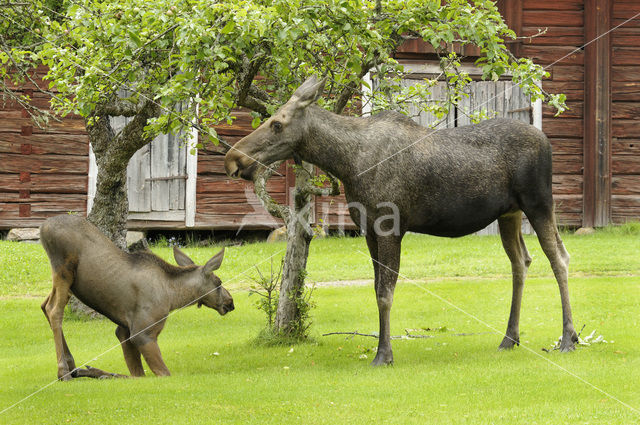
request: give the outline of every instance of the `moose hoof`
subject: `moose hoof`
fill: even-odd
[[[575,343],[579,340],[577,335],[574,330],[569,336],[565,335],[563,335],[559,348],[560,352],[570,352],[575,350]]]
[[[500,350],[510,350],[514,348],[514,346],[518,345],[519,347],[519,337],[513,337],[505,336],[502,341],[498,348]]]
[[[73,372],[68,372],[64,373],[59,373],[58,376],[58,380],[61,381],[68,381],[72,380],[75,376],[73,376]]]

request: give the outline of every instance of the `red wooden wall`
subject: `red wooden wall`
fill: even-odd
[[[550,108],[543,108],[543,129],[550,139],[554,150],[553,190],[560,224],[574,226],[598,224],[598,220],[617,223],[640,219],[640,19],[632,20],[609,34],[602,36],[607,31],[640,12],[640,2],[632,0],[498,0],[498,4],[508,24],[520,35],[535,35],[539,28],[547,28],[546,34],[510,44],[513,52],[548,67],[551,76],[542,83],[548,92],[566,93],[569,110],[558,118]],[[88,146],[83,121],[76,117],[65,118],[61,123],[54,122],[46,132],[36,127],[18,105],[0,102],[0,228],[38,225],[48,216],[71,212],[86,213]],[[260,206],[247,182],[227,179],[223,167],[223,149],[207,143],[199,153],[198,164],[196,228],[266,228],[280,225]],[[350,222],[343,197],[315,199],[315,222],[334,226]],[[249,113],[238,110],[235,125],[218,127],[219,134],[232,144],[251,131]],[[269,183],[269,190],[278,202],[289,202],[288,187],[293,186],[293,173],[285,166]],[[430,60],[430,51],[418,42],[409,42],[401,49],[400,56],[415,59]],[[46,107],[48,100],[26,83],[20,90],[32,94],[37,105]],[[460,52],[470,56],[477,54],[472,47]],[[599,35],[599,40],[581,47]]]
[[[83,120],[73,116],[66,118],[61,122],[52,122],[46,131],[37,127],[20,105],[12,102],[0,103],[0,228],[21,227],[36,227],[48,217],[72,212],[86,215],[88,168],[88,138],[85,133]],[[32,95],[34,105],[47,110],[49,99],[35,90],[31,83],[15,88],[19,93]],[[36,84],[45,86],[40,78],[35,78]],[[40,69],[37,75],[43,75],[44,69]]]
[[[196,195],[196,227],[237,229],[241,226],[246,229],[259,228],[270,228],[280,226],[282,221],[275,219],[264,209],[255,195],[252,188],[252,183],[242,180],[232,180],[226,176],[224,168],[224,154],[227,150],[223,145],[217,146],[203,141],[204,149],[199,150],[198,157],[198,173]],[[219,135],[226,143],[233,145],[243,137],[252,131],[250,113],[240,109],[233,114],[237,117],[232,126],[224,125],[215,128]],[[288,201],[286,186],[286,175],[288,170],[283,165],[278,171],[282,176],[275,175],[268,182],[267,189],[277,202],[284,203]]]
[[[640,216],[640,17],[625,24],[611,33],[611,171],[612,175],[611,202],[611,217],[613,222],[620,223],[630,220],[637,220]],[[611,26],[615,27],[640,12],[640,2],[636,0],[615,0],[612,5]]]
[[[583,166],[583,143],[584,61],[584,51],[579,49],[585,43],[584,30],[584,12],[582,0],[557,1],[553,0],[522,0],[521,5],[520,29],[514,28],[519,35],[526,36],[538,33],[538,29],[547,28],[547,32],[542,36],[524,40],[517,48],[518,55],[531,58],[535,62],[546,67],[551,76],[543,81],[543,88],[550,93],[564,93],[567,97],[567,105],[570,109],[558,117],[554,117],[555,111],[549,107],[543,107],[542,129],[549,138],[553,147],[553,189],[558,222],[563,225],[578,226],[582,224],[583,192],[582,182]]]

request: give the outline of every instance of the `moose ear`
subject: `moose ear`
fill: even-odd
[[[314,74],[306,80],[293,94],[292,98],[295,98],[296,104],[300,107],[304,108],[313,103],[322,95],[326,81],[326,77],[319,81]]]
[[[203,269],[205,274],[209,274],[218,269],[219,269],[224,257],[224,247],[220,252],[213,257],[205,264]]]
[[[174,246],[173,251],[175,260],[178,265],[183,266],[193,265],[194,263],[189,256],[188,256],[183,252],[176,246]]]

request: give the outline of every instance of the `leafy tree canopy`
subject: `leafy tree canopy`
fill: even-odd
[[[339,111],[359,100],[362,79],[370,71],[382,79],[372,94],[377,106],[402,110],[410,102],[429,96],[430,81],[418,87],[402,88],[399,83],[404,69],[391,56],[406,38],[422,38],[441,53],[442,74],[450,90],[447,102],[421,102],[422,108],[443,116],[471,79],[459,69],[460,57],[441,48],[448,43],[472,44],[480,47],[481,57],[476,61],[486,79],[496,79],[507,73],[535,99],[544,97],[561,112],[564,108],[564,95],[546,95],[536,83],[547,73],[528,59],[513,57],[503,41],[516,36],[504,23],[493,0],[450,0],[444,4],[439,0],[396,0],[380,1],[358,0],[171,0],[146,1],[136,0],[67,0],[64,4],[31,0],[44,13],[29,21],[19,20],[13,7],[0,8],[3,30],[10,27],[21,32],[20,46],[4,38],[0,62],[5,70],[12,65],[9,58],[37,58],[49,66],[50,85],[60,93],[53,101],[54,109],[61,114],[78,113],[90,120],[99,115],[133,115],[145,101],[152,100],[161,105],[162,114],[148,124],[148,132],[177,132],[198,119],[215,140],[211,125],[233,120],[232,110],[241,105],[254,111],[254,125],[274,111],[309,74],[317,73],[328,77],[328,94],[323,101],[325,107]]]

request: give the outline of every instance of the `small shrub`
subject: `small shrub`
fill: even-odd
[[[266,319],[266,325],[256,338],[255,343],[259,345],[289,345],[304,342],[309,342],[308,333],[311,324],[310,311],[315,307],[315,303],[310,299],[314,288],[307,289],[304,285],[299,292],[290,295],[295,298],[297,313],[296,318],[289,325],[285,331],[276,329],[275,323],[278,307],[282,277],[283,264],[282,261],[276,270],[272,262],[268,276],[264,274],[256,267],[258,277],[253,279],[256,284],[251,286],[249,296],[256,294],[259,298],[255,302],[256,307],[265,313]],[[306,277],[306,271],[302,271],[301,281]]]
[[[283,262],[281,262],[277,270],[274,270],[273,261],[271,261],[270,272],[267,277],[256,267],[258,277],[253,279],[255,284],[250,287],[249,296],[256,294],[259,298],[255,303],[257,308],[265,313],[266,317],[266,330],[273,330],[278,304],[279,293],[278,289],[281,283]]]

